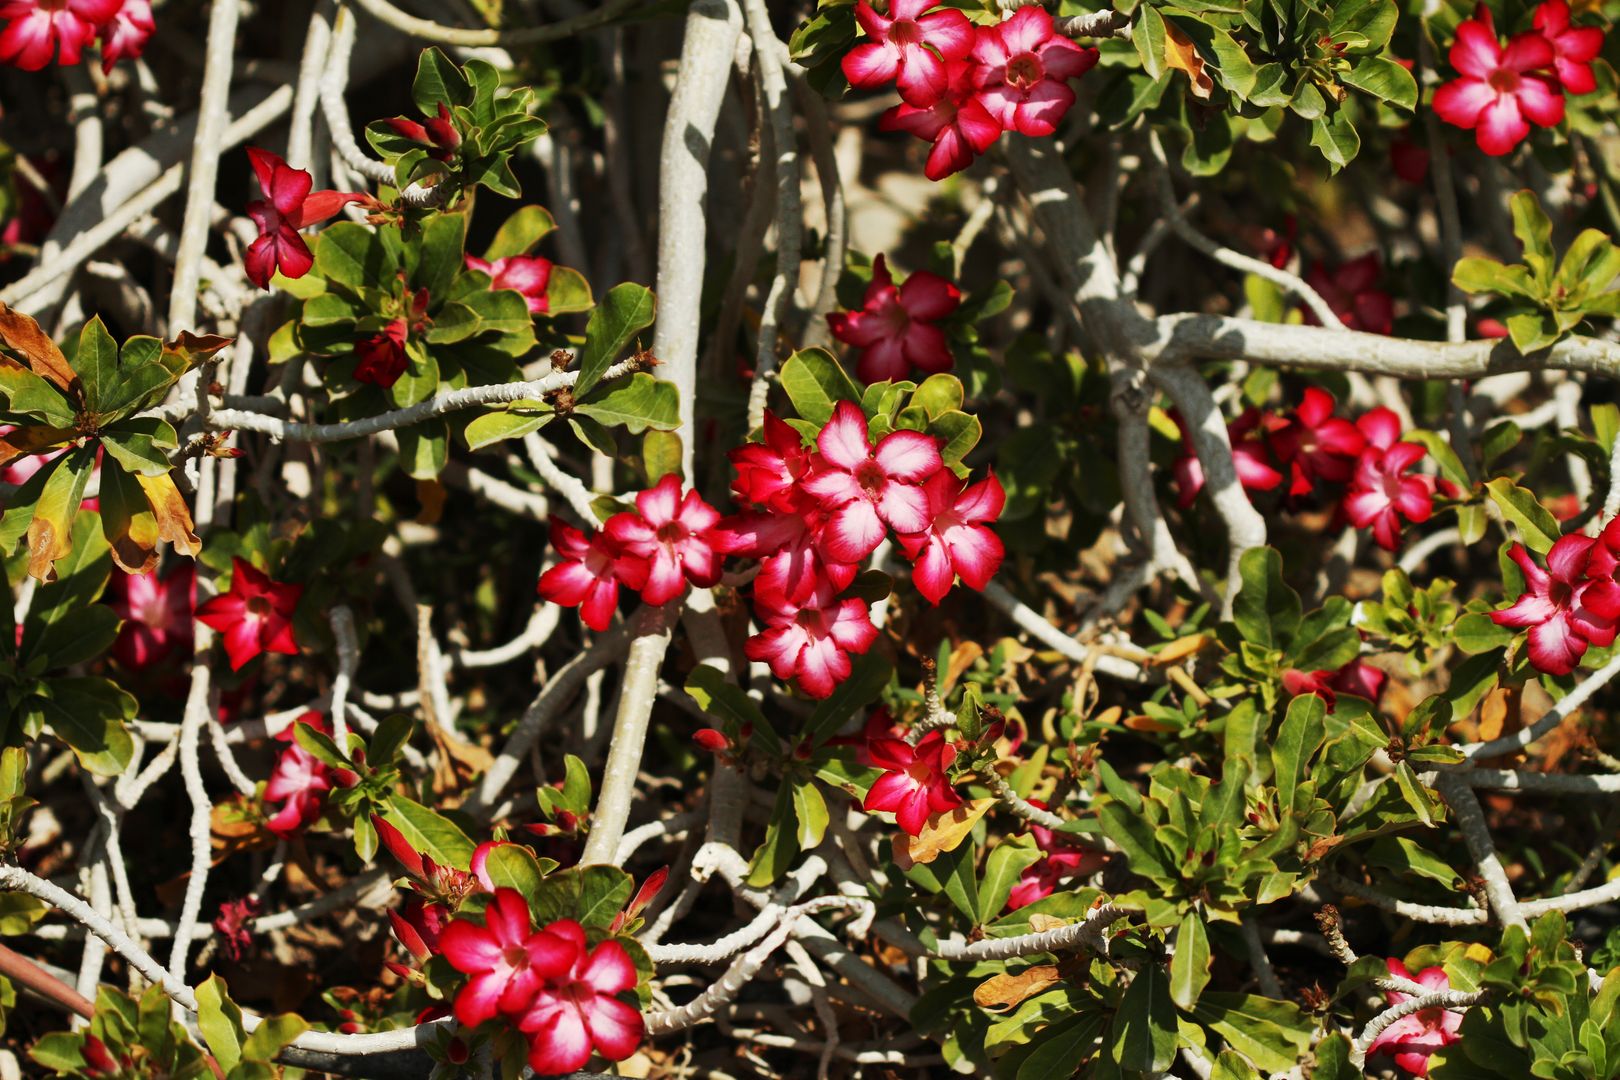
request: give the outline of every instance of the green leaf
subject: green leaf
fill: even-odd
[[[1178,1041],[1177,1019],[1166,972],[1158,964],[1150,962],[1140,968],[1126,991],[1113,1020],[1111,1047],[1112,1057],[1124,1070],[1163,1072],[1174,1062]]]
[[[1262,1080],[1261,1076],[1248,1061],[1233,1051],[1227,1050],[1220,1053],[1213,1065],[1209,1080]],[[1312,1080],[1316,1080],[1317,1073],[1312,1072]]]
[[[324,278],[356,290],[366,287],[386,289],[392,286],[399,267],[394,255],[371,228],[352,221],[339,221],[323,229],[316,240],[314,254],[316,268]]]
[[[1197,1020],[1221,1036],[1232,1050],[1242,1054],[1259,1068],[1268,1072],[1292,1069],[1309,1044],[1314,1023],[1294,1004],[1254,995],[1206,991],[1192,1012]]]
[[[856,712],[877,699],[892,676],[893,664],[876,652],[869,652],[854,661],[850,676],[836,686],[833,692],[819,703],[804,727],[804,739],[813,747],[820,745],[839,730]]]
[[[1441,811],[1429,789],[1423,785],[1412,768],[1406,761],[1402,760],[1397,765],[1394,772],[1394,778],[1399,790],[1405,801],[1412,809],[1421,823],[1427,826],[1432,825],[1441,815]]]
[[[1521,242],[1526,263],[1539,283],[1550,282],[1554,269],[1554,251],[1551,240],[1552,225],[1534,193],[1523,189],[1509,198],[1514,234]]]
[[[55,572],[53,565],[71,552],[74,521],[79,511],[86,487],[94,469],[95,447],[86,445],[58,459],[58,464],[45,481],[26,527],[28,542],[28,573],[41,581],[48,581]],[[6,518],[10,518],[12,508],[8,508]]]
[[[1022,835],[1002,840],[990,853],[986,860],[984,874],[978,890],[979,902],[978,923],[987,924],[1000,915],[1023,872],[1043,857],[1032,836]]]
[[[575,411],[588,416],[607,426],[622,426],[633,435],[640,434],[650,428],[672,432],[680,426],[678,389],[672,383],[657,379],[644,372],[636,372],[627,380],[618,381],[575,406]]]
[[[1412,73],[1394,60],[1379,56],[1367,56],[1355,63],[1349,70],[1339,73],[1343,83],[1369,94],[1395,107],[1409,111],[1415,109],[1419,90]]]
[[[294,741],[303,749],[329,767],[342,770],[352,770],[354,765],[338,746],[331,737],[310,724],[295,722],[292,728]]]
[[[585,345],[581,351],[579,374],[574,389],[575,398],[583,398],[598,381],[640,331],[653,324],[656,314],[656,304],[652,293],[643,286],[631,282],[613,287],[591,313],[587,324]]]
[[[108,402],[117,395],[121,380],[117,344],[97,315],[86,323],[81,331],[77,351],[71,363],[77,376],[87,409],[94,414],[109,410]]]
[[[32,635],[26,640],[27,650],[25,655],[31,657],[35,655],[47,657],[51,669],[61,669],[97,658],[111,646],[119,631],[121,620],[111,608],[100,604],[92,604],[80,607],[57,607],[48,613],[53,617],[37,635]]]
[[[474,99],[472,86],[459,67],[439,48],[433,47],[423,51],[419,59],[418,68],[412,86],[412,98],[422,115],[431,117],[437,115],[440,102],[450,106],[470,106]]]
[[[1155,837],[1154,828],[1138,813],[1134,813],[1119,801],[1108,801],[1099,808],[1098,817],[1105,835],[1122,849],[1132,870],[1145,876],[1169,880],[1175,876],[1162,859],[1162,851]]]
[[[1359,136],[1345,109],[1339,109],[1331,113],[1325,113],[1311,122],[1311,144],[1319,150],[1335,172],[1344,167],[1358,155],[1360,146]]]
[[[554,219],[548,211],[536,204],[522,207],[507,218],[501,226],[482,257],[489,262],[512,256],[528,254],[538,242],[556,228]]]
[[[833,357],[825,349],[804,349],[790,356],[781,368],[780,381],[798,416],[802,419],[818,426],[824,425],[831,417],[837,403],[841,401],[861,402],[861,394],[855,383]]]
[[[1021,1063],[1014,1080],[1051,1080],[1071,1074],[1077,1063],[1091,1056],[1093,1045],[1102,1031],[1105,1021],[1101,1013],[1088,1012],[1059,1021],[1044,1029],[1035,1039],[1038,1045]],[[1143,4],[1137,10],[1151,10],[1150,6]]]
[[[380,721],[366,749],[366,762],[375,769],[390,763],[396,758],[413,731],[414,722],[408,714],[394,712]]]
[[[1309,772],[1309,763],[1325,739],[1326,703],[1316,694],[1304,694],[1292,699],[1271,751],[1280,806],[1287,808],[1293,806],[1295,790]]]
[[[798,825],[797,845],[803,851],[811,851],[821,843],[830,822],[830,816],[823,796],[813,780],[807,780],[792,786],[795,815]]]
[[[1497,477],[1486,484],[1487,493],[1506,518],[1515,525],[1526,548],[1544,555],[1560,537],[1561,531],[1556,519],[1536,498],[1530,490],[1516,485],[1509,477]]]
[[[1175,953],[1171,961],[1169,987],[1170,997],[1177,1006],[1185,1010],[1192,1010],[1210,979],[1211,956],[1205,923],[1196,912],[1188,911],[1177,929]]]
[[[465,214],[438,212],[429,218],[422,230],[421,252],[415,275],[415,286],[428,290],[431,300],[436,300],[446,295],[454,278],[464,269],[464,254],[467,219]]]
[[[752,887],[759,888],[772,884],[786,872],[799,852],[797,841],[797,816],[793,805],[791,785],[783,784],[778,787],[775,803],[767,827],[765,839],[754,853],[747,882]]]
[[[227,1073],[236,1068],[242,1058],[246,1037],[240,1008],[229,998],[227,986],[219,976],[211,974],[195,991],[198,1005],[198,1026],[213,1056]]]
[[[685,690],[706,714],[719,718],[736,730],[746,726],[752,727],[753,738],[762,740],[762,749],[769,754],[780,754],[780,746],[774,731],[757,704],[741,688],[726,681],[723,673],[709,665],[699,665],[688,677]]]
[[[311,1028],[301,1017],[290,1014],[282,1014],[262,1020],[242,1047],[243,1058],[248,1061],[267,1064],[273,1062],[277,1054]]]
[[[548,314],[553,317],[590,310],[594,304],[592,292],[586,279],[575,269],[554,265],[547,290]]]
[[[1240,558],[1241,587],[1233,605],[1233,621],[1244,639],[1262,646],[1280,648],[1291,638],[1299,623],[1301,607],[1298,595],[1283,582],[1281,556],[1274,548],[1264,547],[1246,550]]]
[[[602,865],[589,865],[581,869],[581,893],[578,920],[585,927],[605,927],[611,924],[615,916],[621,912],[630,899],[634,889],[634,882],[630,875],[617,867]]]
[[[1402,435],[1403,441],[1421,444],[1435,460],[1443,477],[1465,490],[1469,489],[1473,484],[1461,460],[1447,441],[1435,432],[1422,429],[1415,429]]]
[[[1362,1080],[1363,1072],[1351,1063],[1351,1041],[1342,1034],[1335,1032],[1318,1043],[1314,1050],[1315,1066],[1311,1073],[1311,1080]]]
[[[83,768],[100,775],[117,776],[127,768],[134,755],[134,742],[124,724],[135,717],[139,705],[134,697],[106,679],[90,677],[53,679],[50,683],[51,698],[41,700],[41,711],[54,733],[71,747]]]
[[[388,804],[384,814],[385,819],[398,830],[413,849],[428,855],[441,865],[466,871],[476,845],[454,822],[433,810],[395,792],[388,797]]]
[[[172,467],[167,451],[177,448],[178,439],[174,430],[166,421],[153,417],[133,417],[123,420],[101,432],[100,441],[106,452],[129,472],[140,475],[157,476],[169,473]]]
[[[514,889],[527,899],[537,896],[541,890],[544,877],[539,864],[531,850],[523,845],[512,843],[502,843],[488,850],[485,859],[485,871],[495,886]]]
[[[1510,298],[1536,300],[1541,295],[1531,278],[1528,268],[1519,264],[1509,265],[1484,257],[1467,257],[1458,260],[1453,270],[1452,281],[1461,290],[1468,293],[1491,293]]]
[[[509,410],[498,410],[477,417],[466,426],[463,435],[470,450],[477,450],[498,442],[522,437],[539,430],[554,418],[555,413],[548,411],[540,413]]]
[[[1504,646],[1511,641],[1515,633],[1514,629],[1498,625],[1486,612],[1470,612],[1461,616],[1454,626],[1451,638],[1460,650],[1471,655],[1486,653]]]
[[[435,480],[448,461],[449,436],[448,423],[442,418],[435,418],[401,429],[397,432],[400,465],[409,477],[420,480]]]
[[[982,426],[978,417],[958,410],[948,410],[929,423],[928,432],[942,440],[941,457],[946,465],[953,468],[960,475],[965,475],[965,470],[961,464],[963,459],[978,443],[982,435]]]

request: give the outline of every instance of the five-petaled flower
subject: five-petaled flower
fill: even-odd
[[[1055,32],[1051,15],[1039,5],[1023,7],[1001,24],[979,29],[972,56],[984,69],[980,76],[979,100],[1004,129],[1032,136],[1049,136],[1077,97],[1067,81],[1082,76],[1098,63],[1099,53],[1095,48],[1083,47]]]
[[[561,966],[571,955],[569,942],[547,930],[533,931],[527,901],[516,889],[499,888],[486,909],[482,926],[462,917],[455,919],[439,933],[439,950],[456,970],[472,976],[455,996],[454,1011],[457,1020],[471,1028],[501,1014],[518,1015],[532,1003],[544,974]]]
[[[1331,394],[1315,386],[1305,388],[1299,407],[1287,419],[1268,433],[1267,439],[1278,459],[1289,467],[1291,479],[1288,495],[1297,497],[1310,494],[1318,480],[1342,484],[1350,479],[1357,459],[1367,444],[1360,430],[1349,420],[1334,415],[1335,402]]]
[[[247,212],[259,229],[259,235],[249,247],[243,260],[248,279],[261,288],[268,288],[272,276],[278,271],[289,279],[303,277],[313,265],[313,257],[299,230],[332,217],[346,204],[367,199],[365,195],[328,190],[312,191],[312,177],[307,171],[292,168],[276,155],[250,146],[247,151],[265,198],[248,203]]]
[[[1106,857],[1102,851],[1082,844],[1042,826],[1031,825],[1030,832],[1043,855],[1040,859],[1023,870],[1019,880],[1009,892],[1005,910],[1012,911],[1050,896],[1065,881],[1094,874],[1104,865]],[[1046,810],[1046,802],[1031,798],[1031,804]]]
[[[195,602],[195,565],[187,561],[175,566],[161,577],[156,570],[134,575],[114,570],[107,588],[107,603],[124,622],[111,650],[114,658],[130,671],[148,669],[175,655],[189,652],[193,636],[193,610]]]
[[[1543,34],[1531,30],[1514,36],[1505,47],[1500,43],[1491,13],[1482,2],[1476,9],[1475,17],[1460,23],[1448,56],[1459,77],[1436,90],[1432,109],[1443,121],[1466,130],[1475,130],[1477,144],[1487,155],[1498,156],[1508,153],[1529,134],[1531,122],[1544,127],[1557,126],[1564,118],[1565,102],[1557,79],[1538,73],[1553,66],[1558,52]]]
[[[1358,528],[1371,528],[1376,542],[1387,550],[1395,550],[1399,544],[1403,519],[1418,524],[1428,520],[1433,511],[1434,477],[1406,474],[1427,453],[1421,445],[1400,441],[1400,422],[1395,413],[1386,407],[1379,407],[1363,415],[1356,422],[1367,443],[1356,465],[1351,483],[1342,503],[1346,516]]]
[[[1616,637],[1616,620],[1620,618],[1620,586],[1609,576],[1590,577],[1588,573],[1599,540],[1576,533],[1563,536],[1547,551],[1545,571],[1535,563],[1522,544],[1514,544],[1509,553],[1524,575],[1526,590],[1511,607],[1491,613],[1498,625],[1528,629],[1528,652],[1531,663],[1541,672],[1561,676],[1573,671],[1590,644],[1606,648]]]
[[[197,608],[196,619],[221,633],[232,670],[238,670],[263,652],[297,655],[299,649],[293,630],[292,618],[303,592],[303,585],[277,582],[240,557],[233,557],[230,588]]]
[[[923,532],[929,525],[927,497],[918,485],[943,466],[937,440],[920,432],[901,430],[889,433],[873,447],[869,441],[867,420],[860,406],[843,400],[816,439],[819,452],[815,470],[803,487],[820,501],[832,514],[823,533],[822,551],[835,562],[857,562],[871,553],[883,539],[885,524],[900,534]]]
[[[540,1076],[567,1073],[580,1069],[594,1052],[611,1061],[621,1061],[633,1054],[645,1032],[640,1012],[616,996],[637,986],[638,975],[628,953],[617,941],[607,940],[588,950],[583,928],[576,921],[564,919],[550,924],[545,932],[566,943],[567,949],[556,957],[548,956],[539,989],[518,1025],[530,1038],[529,1066]]]
[[[936,606],[951,589],[956,576],[974,590],[982,591],[1001,564],[1005,553],[1001,539],[988,526],[999,518],[1005,503],[1004,489],[992,473],[970,487],[950,470],[942,468],[921,484],[927,501],[928,530],[899,536],[897,541],[913,564],[912,580],[921,594]]]
[[[998,139],[1003,130],[999,121],[991,115],[979,97],[978,75],[982,68],[965,60],[947,62],[947,85],[939,99],[926,106],[903,103],[888,110],[880,117],[879,126],[882,131],[906,131],[933,144],[925,165],[925,177],[936,182],[968,167]]]
[[[721,574],[720,560],[714,549],[710,533],[721,517],[694,489],[682,495],[680,476],[667,474],[653,487],[636,495],[637,511],[616,513],[602,528],[628,556],[643,561],[646,567],[646,582],[640,589],[644,603],[661,606],[681,594],[687,582],[704,589],[717,584]]]
[[[1367,1049],[1368,1056],[1388,1055],[1397,1066],[1415,1076],[1428,1076],[1429,1055],[1459,1040],[1462,1015],[1440,1007],[1421,1010],[1399,1019],[1382,1030]],[[1442,967],[1430,967],[1413,976],[1401,961],[1391,958],[1386,961],[1390,974],[1415,982],[1427,992],[1449,989],[1449,980]],[[1387,1002],[1393,1006],[1412,999],[1412,995],[1397,991],[1386,991]]]
[[[579,607],[582,620],[589,628],[601,632],[607,629],[617,608],[620,584],[639,591],[645,584],[647,568],[644,561],[627,557],[619,543],[601,529],[588,537],[580,530],[553,518],[550,531],[552,545],[563,559],[542,574],[538,587],[539,594],[549,602],[568,607]]]
[[[811,697],[824,698],[852,672],[849,654],[864,655],[879,635],[871,621],[867,604],[857,598],[836,599],[831,586],[820,582],[804,602],[795,602],[789,596],[755,593],[756,614],[767,629],[745,641],[745,654],[752,660],[767,663],[779,679],[793,679]]]
[[[9,20],[0,36],[0,62],[11,64],[25,71],[41,71],[55,55],[61,65],[77,65],[83,51],[95,38],[100,29],[114,20],[122,5],[120,0],[0,0],[0,20]]]
[[[860,311],[831,313],[826,318],[836,339],[860,348],[856,373],[865,383],[906,379],[914,367],[931,374],[948,371],[954,363],[945,332],[936,324],[956,310],[961,302],[961,292],[947,280],[928,271],[915,271],[900,286],[895,286],[884,256],[878,255],[873,264],[873,274]]]
[[[1284,476],[1272,464],[1261,430],[1262,417],[1258,410],[1250,408],[1227,426],[1234,467],[1241,486],[1247,491],[1268,491],[1278,487]],[[1177,506],[1183,509],[1192,506],[1205,483],[1202,463],[1197,454],[1192,434],[1180,413],[1173,413],[1173,418],[1181,431],[1182,451],[1172,468],[1177,494]]]
[[[1605,33],[1598,27],[1572,27],[1570,7],[1566,0],[1546,0],[1534,11],[1533,26],[1550,44],[1554,52],[1554,71],[1565,93],[1580,95],[1593,92],[1598,87],[1591,65],[1603,47]]]
[[[956,755],[955,745],[946,742],[943,732],[936,730],[924,735],[915,747],[898,738],[875,738],[868,743],[868,752],[873,764],[885,772],[871,786],[862,804],[868,812],[892,812],[900,828],[909,835],[918,836],[930,815],[950,811],[963,802],[950,783],[948,770]]]
[[[1282,676],[1283,687],[1291,695],[1315,694],[1325,700],[1328,712],[1334,711],[1339,693],[1361,697],[1377,705],[1388,677],[1385,672],[1357,657],[1336,670],[1324,669],[1309,671],[1293,668],[1286,669]]]
[[[887,15],[877,12],[867,0],[859,0],[855,7],[855,17],[869,39],[847,52],[841,66],[852,87],[871,89],[894,80],[904,102],[927,107],[939,99],[948,85],[947,62],[964,60],[975,46],[974,28],[961,11],[948,8],[925,15],[937,0],[889,0]]]
[[[315,757],[295,741],[296,725],[305,724],[324,733],[330,733],[324,716],[308,711],[277,736],[277,740],[285,743],[264,792],[265,803],[281,802],[282,806],[266,820],[266,828],[276,836],[286,839],[299,835],[319,818],[324,805],[324,794],[335,786],[352,783],[352,774],[333,769]]]
[[[546,314],[549,310],[548,291],[554,263],[544,257],[515,255],[488,261],[470,256],[465,257],[466,267],[490,275],[492,288],[514,290],[523,296],[531,314]]]

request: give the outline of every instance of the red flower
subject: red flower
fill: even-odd
[[[825,583],[835,594],[848,587],[858,573],[858,564],[826,560],[821,550],[821,534],[828,517],[813,498],[799,493],[800,509],[793,511],[741,514],[722,520],[710,534],[716,551],[761,560],[761,569],[755,580],[755,594],[783,598],[794,603],[804,603]]]
[[[524,296],[529,310],[533,315],[549,312],[548,287],[554,264],[544,257],[519,255],[498,259],[492,262],[469,256],[464,259],[468,268],[480,271],[490,276],[492,288],[516,291]]]
[[[617,941],[608,940],[587,951],[584,928],[572,920],[557,920],[543,931],[567,946],[554,956],[548,953],[541,971],[542,981],[518,1027],[530,1037],[528,1063],[537,1075],[567,1074],[581,1068],[594,1052],[613,1062],[632,1056],[642,1039],[645,1030],[640,1012],[615,996],[636,987],[639,977],[629,955]]]
[[[856,373],[864,383],[904,379],[914,366],[930,374],[950,370],[954,362],[944,332],[935,324],[955,311],[962,301],[960,291],[944,278],[927,271],[915,271],[900,287],[895,286],[882,254],[874,260],[872,279],[866,290],[861,311],[828,314],[827,319],[835,338],[860,349]]]
[[[423,123],[401,116],[388,119],[384,121],[397,135],[416,142],[426,148],[430,157],[440,161],[449,161],[463,141],[446,104],[441,101],[437,108],[437,115],[429,118]]]
[[[617,608],[619,585],[640,590],[646,583],[647,566],[644,561],[628,557],[618,543],[604,531],[599,530],[588,537],[580,530],[554,519],[551,525],[551,543],[563,559],[540,577],[538,592],[546,601],[567,607],[579,607],[582,619],[587,626],[599,632],[607,629]]]
[[[234,556],[230,589],[205,603],[196,610],[197,620],[221,633],[232,669],[236,671],[263,652],[297,655],[299,649],[293,633],[292,617],[303,591],[303,585],[276,582],[244,560]]]
[[[403,319],[395,319],[381,331],[362,339],[355,344],[354,352],[358,360],[353,375],[356,381],[375,385],[384,388],[391,387],[408,367],[408,358],[404,347],[407,336],[407,325]]]
[[[1261,421],[1259,411],[1251,408],[1228,425],[1228,436],[1232,451],[1234,464],[1241,486],[1247,491],[1268,491],[1278,486],[1284,477],[1272,464],[1259,429]],[[1196,454],[1191,435],[1179,413],[1172,413],[1181,432],[1183,453],[1173,466],[1178,508],[1186,509],[1194,503],[1205,482],[1202,465]]]
[[[1081,46],[1054,31],[1051,15],[1038,5],[1020,8],[1013,16],[995,27],[980,27],[972,57],[987,70],[981,73],[979,100],[1004,129],[1032,136],[1053,135],[1058,123],[1077,98],[1067,80],[1085,75],[1098,61],[1097,49]]]
[[[1388,675],[1380,669],[1363,661],[1358,657],[1337,670],[1317,670],[1308,672],[1292,668],[1285,671],[1282,677],[1283,688],[1291,695],[1316,694],[1324,699],[1330,712],[1334,710],[1338,692],[1364,698],[1376,705],[1380,699]]]
[[[1547,553],[1547,570],[1540,569],[1521,544],[1515,544],[1509,554],[1524,574],[1527,589],[1510,608],[1493,612],[1490,617],[1499,625],[1528,629],[1528,652],[1531,663],[1544,674],[1563,675],[1572,672],[1590,643],[1606,648],[1616,637],[1616,619],[1620,617],[1620,585],[1605,577],[1594,581],[1586,577],[1597,540],[1577,533],[1561,537]]]
[[[449,921],[447,908],[440,904],[427,902],[420,896],[412,896],[406,899],[403,911],[390,910],[388,914],[395,936],[417,962],[426,961],[441,951],[440,938]]]
[[[1564,118],[1565,103],[1559,85],[1552,77],[1534,73],[1554,65],[1557,53],[1553,45],[1539,33],[1527,32],[1514,36],[1505,48],[1500,44],[1489,9],[1482,4],[1476,8],[1475,18],[1461,22],[1448,56],[1460,77],[1436,90],[1431,107],[1443,121],[1466,130],[1476,130],[1476,143],[1487,155],[1498,156],[1508,153],[1528,135],[1531,121],[1543,127],[1557,126]]]
[[[1301,496],[1310,493],[1318,479],[1341,484],[1350,479],[1357,458],[1365,448],[1365,438],[1359,429],[1348,420],[1333,415],[1335,402],[1331,394],[1316,387],[1307,387],[1298,408],[1284,424],[1269,434],[1268,439],[1279,460],[1289,466],[1292,477],[1288,495]]]
[[[327,190],[311,192],[312,178],[308,172],[290,167],[278,156],[250,146],[247,152],[266,199],[250,202],[246,210],[258,227],[260,235],[249,247],[244,260],[247,276],[259,288],[268,288],[271,277],[278,270],[287,278],[303,277],[313,265],[313,257],[298,230],[331,218],[347,203],[363,200],[365,195]]]
[[[842,70],[853,87],[873,90],[893,80],[903,100],[915,106],[929,107],[945,93],[948,81],[946,62],[964,60],[974,48],[974,28],[962,12],[951,8],[924,15],[936,0],[889,0],[888,15],[879,14],[866,0],[858,0],[854,15],[870,40],[851,49],[842,60]]]
[[[1006,501],[1003,489],[993,474],[969,487],[949,469],[941,469],[921,485],[928,501],[927,515],[930,519],[928,531],[898,536],[901,547],[913,562],[913,581],[920,593],[936,606],[950,589],[957,575],[971,589],[982,591],[1001,564],[1005,553],[1001,539],[987,526],[998,519]]]
[[[73,65],[79,62],[82,51],[94,38],[101,27],[118,14],[122,0],[0,0],[0,19],[9,21],[0,35],[0,63],[11,64],[25,71],[42,70],[56,54],[60,65]]]
[[[156,29],[150,0],[123,0],[123,4],[112,20],[101,27],[103,71],[109,73],[118,60],[126,58],[138,58],[142,55],[146,41]]]
[[[1403,517],[1413,523],[1422,523],[1431,516],[1434,481],[1429,477],[1404,475],[1427,453],[1420,445],[1399,441],[1399,420],[1390,409],[1379,407],[1361,416],[1356,423],[1368,443],[1357,463],[1351,484],[1342,504],[1348,518],[1358,528],[1371,528],[1376,542],[1387,550],[1395,550],[1399,543]]]
[[[1597,87],[1590,62],[1597,57],[1604,43],[1604,32],[1598,27],[1571,27],[1570,10],[1567,0],[1546,0],[1536,8],[1533,18],[1533,26],[1550,44],[1555,53],[1554,70],[1564,91],[1579,95],[1593,92]]]
[[[318,713],[307,712],[276,737],[287,745],[280,753],[263,795],[265,803],[280,802],[284,805],[266,821],[267,830],[284,839],[299,835],[319,818],[324,804],[324,794],[338,784],[352,781],[352,775],[338,772],[316,758],[295,741],[295,725],[306,724],[324,733],[330,733],[325,718]]]
[[[252,950],[252,920],[262,911],[262,904],[258,898],[250,895],[237,900],[227,900],[220,905],[219,913],[212,923],[213,928],[221,937],[225,953],[233,962],[239,961]]]
[[[500,1014],[519,1015],[533,1002],[542,978],[567,964],[572,956],[571,943],[550,930],[532,931],[528,903],[516,889],[499,888],[485,912],[485,923],[481,926],[464,918],[456,918],[442,931],[439,941],[440,951],[456,970],[473,976],[455,997],[454,1014],[459,1022],[472,1028]]]
[[[1377,287],[1382,274],[1381,259],[1376,251],[1344,263],[1330,271],[1320,263],[1312,268],[1306,276],[1307,282],[1318,292],[1348,329],[1388,335],[1393,331],[1394,310],[1392,297]],[[1318,325],[1313,313],[1306,309],[1305,316],[1308,323]]]
[[[853,670],[848,654],[864,655],[878,636],[866,604],[857,598],[835,599],[831,587],[822,582],[802,605],[784,597],[756,592],[757,617],[768,628],[745,641],[744,651],[750,660],[768,663],[776,677],[785,680],[792,678],[811,697],[826,698]]]
[[[906,131],[933,144],[925,166],[925,174],[929,180],[938,181],[971,165],[977,155],[984,153],[1002,134],[1002,126],[978,98],[977,74],[983,69],[967,61],[947,62],[947,87],[932,105],[925,107],[903,103],[888,110],[880,117],[879,126],[882,131]]]
[[[1439,1007],[1422,1010],[1397,1020],[1381,1031],[1367,1049],[1367,1055],[1389,1055],[1397,1066],[1415,1076],[1427,1076],[1429,1055],[1459,1040],[1462,1015]],[[1401,961],[1392,958],[1386,961],[1389,972],[1393,975],[1411,980],[1430,992],[1449,988],[1449,981],[1442,967],[1429,967],[1414,977]],[[1396,1005],[1411,999],[1412,995],[1396,991],[1385,991],[1389,1004]]]
[[[868,750],[873,763],[885,773],[870,787],[862,806],[869,812],[892,812],[900,828],[909,835],[917,837],[931,814],[948,811],[960,805],[962,800],[950,783],[947,771],[956,754],[955,747],[945,741],[943,732],[935,730],[927,734],[913,747],[902,739],[880,738],[871,741]]]
[[[667,603],[682,593],[687,581],[703,589],[718,584],[722,570],[709,533],[721,517],[695,490],[681,494],[681,478],[669,473],[655,486],[636,495],[637,513],[622,512],[609,519],[602,529],[631,557],[644,561],[647,567],[646,582],[640,591],[644,602],[655,606]]]
[[[115,569],[107,587],[107,603],[124,622],[112,647],[112,654],[124,668],[134,671],[151,667],[177,653],[189,653],[193,637],[192,617],[195,600],[195,566],[187,561],[176,565],[162,578],[154,571],[138,575],[131,575]]]
[[[798,500],[796,487],[810,469],[813,453],[804,446],[801,434],[768,410],[764,414],[763,443],[747,443],[728,452],[728,457],[738,472],[731,489],[741,499],[791,513]]]
[[[1102,852],[1080,844],[1074,843],[1044,827],[1033,825],[1029,827],[1038,847],[1044,854],[1040,860],[1024,869],[1018,882],[1009,893],[1005,910],[1012,911],[1049,896],[1063,883],[1073,878],[1090,876],[1103,867],[1105,858]],[[1030,799],[1033,805],[1045,809],[1046,805],[1042,800]]]
[[[900,534],[923,532],[929,526],[927,497],[917,485],[943,466],[937,443],[931,436],[908,430],[893,431],[873,448],[869,442],[867,419],[858,404],[842,401],[816,439],[819,451],[813,474],[804,482],[804,490],[821,501],[823,507],[833,513],[822,532],[822,552],[835,562],[856,563],[871,553],[882,539],[886,524]]]

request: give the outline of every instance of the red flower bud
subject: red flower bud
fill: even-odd
[[[693,742],[700,748],[712,753],[722,753],[730,747],[729,741],[723,733],[711,728],[704,728],[694,733]]]

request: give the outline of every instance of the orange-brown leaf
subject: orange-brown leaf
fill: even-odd
[[[1175,640],[1153,655],[1149,662],[1150,666],[1162,666],[1174,663],[1200,651],[1207,645],[1209,638],[1204,634],[1200,633],[1186,636]]]
[[[76,378],[64,355],[52,340],[31,317],[0,304],[0,343],[18,354],[31,370],[67,392]]]
[[[0,465],[7,464],[19,457],[40,452],[77,438],[79,434],[73,430],[42,425],[34,425],[16,428],[0,437]]]
[[[896,861],[906,868],[911,865],[931,863],[941,854],[953,850],[965,840],[976,822],[986,813],[995,800],[988,798],[967,802],[948,811],[931,814],[917,837],[909,837],[902,833],[895,836]]]
[[[201,543],[193,530],[193,520],[189,509],[170,476],[166,474],[152,477],[137,474],[136,479],[147,496],[158,527],[158,537],[172,544],[178,553],[193,556],[200,551]]]
[[[977,986],[973,993],[973,1001],[981,1007],[995,1011],[1009,1011],[1027,999],[1046,990],[1061,981],[1058,968],[1054,965],[1039,965],[1015,974],[1004,973],[995,975]]]
[[[1213,80],[1205,69],[1205,64],[1189,37],[1177,27],[1172,20],[1166,18],[1165,23],[1165,67],[1185,72],[1188,76],[1193,94],[1197,98],[1205,100],[1210,99],[1213,89]]]
[[[107,468],[102,471],[101,514],[103,527],[113,560],[120,569],[131,574],[145,574],[156,567],[159,536],[158,523],[143,489],[136,482],[133,475],[114,468]]]

